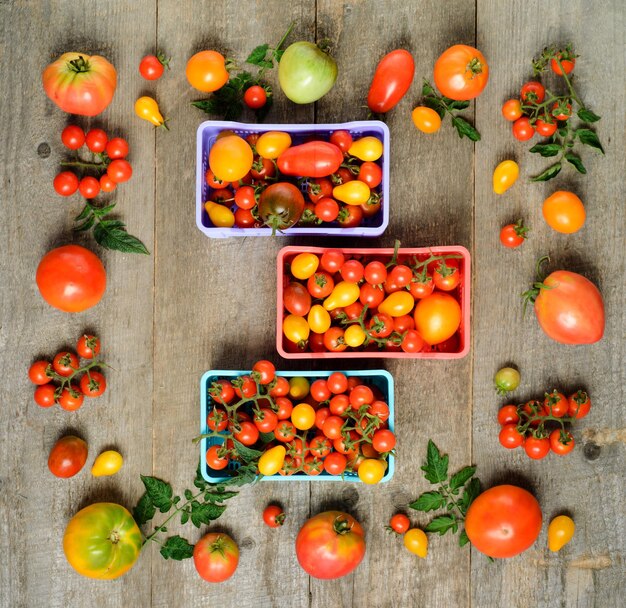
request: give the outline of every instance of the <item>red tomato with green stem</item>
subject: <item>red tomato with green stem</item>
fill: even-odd
[[[347,345],[345,344],[343,336],[344,336],[345,330],[340,327],[332,326],[324,333],[324,345],[328,351],[335,352],[341,352],[347,349]]]
[[[529,81],[523,85],[520,92],[520,96],[523,102],[527,104],[539,104],[543,102],[545,97],[545,87],[541,83],[534,81]]]
[[[277,414],[268,408],[262,408],[257,412],[255,413],[253,421],[258,430],[262,433],[272,433],[278,424],[278,419]]]
[[[165,67],[169,67],[169,60],[162,53],[158,53],[155,55],[147,55],[142,58],[139,65],[139,72],[144,79],[152,81],[158,79],[163,75]]]
[[[332,292],[335,285],[334,281],[331,275],[324,271],[313,273],[307,281],[307,289],[313,298],[320,299],[328,297]]]
[[[529,228],[524,226],[522,218],[514,224],[510,224],[506,225],[501,229],[499,237],[502,245],[508,248],[516,248],[523,244],[526,239]]]
[[[80,389],[85,396],[93,398],[100,396],[105,392],[107,384],[104,375],[96,371],[90,370],[82,376],[80,380]]]
[[[537,119],[535,122],[535,129],[538,134],[543,137],[550,137],[556,132],[557,128],[556,122],[552,121],[545,121],[541,119]]]
[[[274,380],[275,376],[275,367],[270,361],[264,360],[260,360],[255,363],[252,368],[253,376],[261,385],[265,385],[270,384]]]
[[[320,579],[335,579],[347,575],[357,567],[365,555],[365,542],[363,529],[353,517],[345,513],[337,511],[328,511],[319,514],[307,520],[300,530],[296,539],[296,554],[299,564],[310,576]]]
[[[359,301],[363,306],[367,305],[370,309],[377,308],[385,298],[385,291],[379,286],[366,283],[361,286],[360,290]]]
[[[230,578],[234,573],[238,565],[239,557],[239,551],[236,543],[228,535],[221,533],[209,533],[200,539],[194,548],[193,555],[194,565],[200,577],[209,582],[215,583],[224,581]]]
[[[558,75],[569,74],[572,72],[575,66],[576,55],[571,50],[567,49],[562,52],[558,53],[556,57],[550,60],[550,66],[553,72]]]
[[[408,329],[400,345],[402,351],[409,353],[417,353],[423,350],[425,345],[425,341],[417,331],[413,329]]]
[[[279,420],[287,420],[290,418],[293,408],[293,404],[289,398],[285,397],[279,397],[275,399],[275,403],[277,407],[276,413]]]
[[[248,107],[255,110],[264,107],[267,101],[267,93],[263,86],[257,85],[253,85],[246,89],[243,96],[244,102]]]
[[[276,167],[274,163],[271,159],[263,158],[256,156],[252,165],[250,172],[251,177],[256,181],[258,186],[258,181],[274,177],[276,172]]]
[[[367,325],[368,328],[367,333],[374,338],[380,339],[388,337],[393,331],[393,318],[384,313],[378,313],[372,317]]]
[[[56,401],[56,386],[49,384],[44,384],[37,387],[34,392],[34,397],[35,403],[41,407],[47,408],[55,405]]]
[[[552,107],[551,113],[554,118],[559,121],[567,121],[571,117],[572,113],[572,108],[571,104],[564,101],[555,102]]]
[[[524,437],[518,430],[516,424],[506,424],[502,426],[499,435],[499,441],[502,446],[508,449],[513,449],[521,446],[524,442]]]
[[[296,430],[294,425],[289,421],[284,419],[280,419],[280,412],[279,417],[280,421],[277,425],[274,432],[277,440],[283,443],[287,443],[291,441],[295,438],[296,434]]]
[[[529,140],[534,136],[535,130],[528,117],[523,116],[514,122],[512,128],[513,136],[519,141],[525,141]]]
[[[414,59],[409,51],[402,49],[397,49],[384,56],[377,65],[368,94],[367,103],[370,110],[374,113],[382,114],[387,112],[397,105],[409,89],[414,78],[415,68]]]
[[[575,446],[575,442],[573,437],[570,432],[560,429],[556,429],[550,433],[549,439],[550,449],[558,455],[565,455],[571,452]]]
[[[228,424],[228,420],[226,412],[222,408],[213,407],[209,413],[207,417],[207,424],[208,428],[212,431],[222,431],[226,428]]]
[[[351,228],[360,226],[362,222],[364,214],[362,208],[357,205],[343,205],[340,210],[337,219],[339,225],[343,228]]]
[[[315,205],[314,212],[317,217],[324,222],[331,222],[337,219],[340,209],[339,204],[332,198],[326,197],[320,199]]]
[[[308,180],[307,192],[311,202],[316,203],[323,198],[332,197],[333,185],[330,179],[326,178],[319,178],[317,179],[312,179]]]
[[[49,383],[53,379],[48,374],[48,370],[52,371],[50,362],[44,360],[40,360],[33,363],[30,367],[28,373],[29,378],[32,383],[38,385],[44,385]]]
[[[254,423],[248,421],[240,422],[240,429],[238,433],[234,433],[234,438],[241,443],[246,446],[252,446],[258,441],[259,437],[259,430]]]
[[[567,398],[556,390],[555,390],[550,393],[545,393],[544,410],[551,415],[559,418],[567,415],[569,406]]]
[[[435,286],[431,276],[425,272],[422,272],[412,278],[411,282],[409,284],[409,291],[416,300],[425,298],[433,293]]]
[[[276,528],[280,527],[284,524],[285,518],[285,514],[283,510],[280,506],[276,505],[269,505],[264,509],[263,514],[263,520],[266,525],[272,528]]]
[[[549,438],[530,436],[524,440],[524,449],[529,458],[536,460],[543,459],[550,452],[550,443]]]
[[[470,100],[480,95],[487,84],[489,75],[489,70],[487,62],[483,54],[475,48],[465,45],[454,45],[446,50],[437,60],[434,67],[434,80],[436,88],[445,96],[454,100]]]
[[[309,451],[314,457],[319,458],[325,458],[331,452],[332,446],[330,439],[324,436],[315,436],[310,442],[309,447]]]
[[[83,405],[84,397],[77,385],[70,385],[69,388],[62,389],[61,393],[57,400],[61,408],[67,411],[75,411]]]
[[[459,264],[456,259],[439,260],[436,266],[433,275],[434,286],[443,291],[450,291],[456,288],[460,281],[460,275]]]
[[[378,187],[382,181],[382,168],[374,162],[366,161],[360,165],[357,179],[367,184],[372,189]]]
[[[52,367],[57,374],[64,377],[70,377],[79,367],[79,362],[77,356],[72,353],[64,351],[57,354],[55,356],[52,363]]]
[[[228,466],[230,459],[228,456],[224,456],[220,455],[223,447],[222,445],[211,445],[207,451],[205,459],[208,467],[214,470],[223,470]]]
[[[580,390],[568,397],[568,415],[577,419],[584,418],[589,413],[591,406],[591,402],[589,396],[585,391]]]

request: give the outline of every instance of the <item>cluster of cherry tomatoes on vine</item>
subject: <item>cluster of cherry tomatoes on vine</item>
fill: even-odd
[[[461,279],[460,255],[433,255],[390,257],[386,260],[364,256],[347,256],[340,250],[326,250],[322,254],[303,252],[288,260],[283,289],[284,318],[282,324],[283,344],[287,352],[342,352],[348,349],[413,353],[430,351],[433,346],[444,352],[453,352],[459,349],[458,331],[461,321],[461,307],[458,300],[458,290]]]
[[[77,151],[85,145],[95,157],[93,161],[84,161],[77,159],[60,163],[65,167],[72,167],[96,173],[97,177],[93,175],[86,175],[80,178],[73,170],[65,170],[56,175],[53,181],[53,186],[58,195],[65,196],[72,196],[77,190],[85,199],[93,199],[101,192],[109,193],[115,190],[118,184],[128,181],[132,175],[132,165],[125,159],[129,152],[129,146],[126,140],[120,137],[109,138],[104,129],[94,128],[85,133],[81,127],[76,125],[68,125],[62,131],[61,138],[63,145],[70,150]]]
[[[304,377],[287,378],[276,374],[272,362],[262,360],[254,365],[251,373],[231,380],[218,378],[209,389],[210,401],[206,423],[209,437],[217,437],[221,442],[207,448],[206,461],[210,469],[217,471],[225,469],[231,462],[240,460],[235,441],[247,447],[253,447],[263,453],[258,460],[258,471],[264,475],[280,474],[288,476],[296,474],[314,476],[324,473],[335,476],[355,472],[364,483],[378,483],[385,475],[388,457],[396,445],[395,435],[388,427],[390,409],[381,390],[374,385],[364,384],[360,378],[347,376],[341,372],[335,372],[326,377],[316,379],[311,383]]]
[[[99,338],[91,335],[84,335],[79,338],[76,347],[76,354],[68,351],[62,351],[56,354],[52,361],[44,360],[35,361],[30,367],[28,374],[30,381],[37,386],[34,393],[34,400],[40,407],[47,408],[57,404],[66,411],[74,411],[83,406],[84,397],[96,398],[105,392],[107,384],[104,375],[100,372],[93,369],[104,367],[104,363],[95,359],[100,351],[101,344]],[[89,361],[84,366],[79,366],[79,357]]]
[[[565,424],[584,417],[589,413],[591,406],[590,398],[586,392],[579,390],[567,397],[556,389],[550,393],[546,393],[543,401],[532,400],[520,405],[505,405],[499,410],[497,418],[501,426],[499,441],[502,446],[508,449],[523,447],[529,458],[537,460],[543,459],[551,451],[559,455],[566,455],[574,449],[575,442],[571,433],[565,429]]]

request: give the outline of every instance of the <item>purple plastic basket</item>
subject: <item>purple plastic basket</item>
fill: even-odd
[[[209,151],[221,131],[229,130],[245,138],[249,134],[270,131],[282,131],[290,134],[294,145],[302,143],[311,135],[326,139],[334,130],[347,130],[356,138],[366,136],[375,136],[383,141],[381,197],[382,202],[380,211],[371,218],[365,218],[362,225],[352,228],[344,228],[331,224],[315,227],[302,227],[296,226],[276,234],[295,235],[339,236],[358,236],[371,237],[380,236],[385,230],[389,221],[389,128],[381,121],[361,121],[337,124],[248,124],[225,121],[205,121],[198,127],[197,134],[196,216],[196,225],[207,236],[213,238],[256,236],[269,236],[272,232],[269,227],[255,228],[222,228],[213,226],[204,207],[204,202],[208,200],[210,189],[205,180],[205,174],[208,168]]]

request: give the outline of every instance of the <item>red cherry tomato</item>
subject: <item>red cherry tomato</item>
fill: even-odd
[[[551,446],[549,438],[538,438],[531,436],[524,441],[524,449],[529,458],[537,460],[543,459],[550,451]]]
[[[112,159],[124,158],[128,155],[129,151],[129,146],[126,140],[119,137],[115,137],[108,141],[105,149],[108,156]]]
[[[158,54],[159,55],[148,55],[142,58],[139,65],[139,71],[142,77],[147,80],[157,80],[164,74],[164,68],[170,63],[162,55]]]
[[[100,183],[98,179],[92,176],[86,176],[81,179],[78,186],[79,191],[82,196],[87,199],[91,199],[96,197],[100,191]]]
[[[280,527],[284,524],[285,518],[285,514],[282,508],[276,505],[268,505],[263,512],[263,520],[266,525],[272,528],[276,528]]]
[[[76,150],[82,147],[85,142],[85,134],[82,128],[76,125],[68,125],[62,130],[61,139],[63,144],[67,149]]]
[[[86,143],[88,147],[92,152],[97,153],[101,153],[105,151],[107,142],[108,142],[108,137],[106,133],[103,129],[95,128],[89,131],[86,135]]]
[[[527,104],[538,104],[542,103],[545,97],[545,87],[540,83],[535,81],[531,81],[524,84],[520,92],[520,96],[523,102]]]
[[[513,135],[517,140],[522,141],[526,141],[532,138],[535,132],[534,126],[530,123],[530,118],[524,116],[518,119],[513,123],[512,128]]]
[[[330,136],[330,142],[337,146],[343,153],[347,153],[351,146],[353,142],[353,137],[348,131],[344,130],[339,130],[333,132]]]
[[[254,109],[259,109],[266,105],[267,99],[267,94],[265,90],[262,86],[257,85],[253,85],[247,89],[244,93],[244,102],[249,108]]]
[[[53,186],[56,193],[62,196],[71,196],[79,189],[79,178],[71,171],[63,171],[55,176],[53,182]]]
[[[129,162],[123,159],[115,159],[108,165],[107,172],[108,176],[116,183],[122,183],[128,181],[132,175],[132,168]]]

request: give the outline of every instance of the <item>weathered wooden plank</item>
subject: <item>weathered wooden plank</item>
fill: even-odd
[[[378,243],[389,247],[397,237],[406,246],[457,244],[472,247],[473,144],[468,140],[460,141],[448,123],[434,136],[421,135],[413,126],[409,114],[420,98],[422,78],[432,79],[432,67],[438,55],[453,41],[473,43],[474,5],[468,2],[447,3],[444,11],[438,3],[340,2],[318,1],[318,39],[331,38],[339,67],[337,86],[317,104],[317,122],[365,119],[368,110],[364,106],[374,69],[384,54],[396,48],[410,49],[416,61],[416,75],[410,92],[388,116],[391,140],[390,226]],[[338,581],[311,581],[312,606],[465,606],[468,601],[469,551],[456,547],[457,538],[432,538],[431,552],[425,562],[407,552],[400,539],[389,537],[384,529],[391,515],[428,488],[420,470],[429,437],[451,456],[452,466],[470,464],[471,402],[469,392],[471,362],[469,357],[459,361],[383,361],[396,380],[396,425],[398,441],[396,471],[393,481],[381,486],[347,485],[339,491],[335,484],[315,484],[312,488],[312,514],[334,504],[353,513],[365,527],[370,550],[355,574]],[[410,516],[415,525],[425,525],[428,519],[415,513]],[[441,572],[452,573],[441,585]],[[357,369],[361,363],[347,365]]]
[[[290,240],[283,237],[215,240],[206,238],[195,226],[195,142],[197,126],[208,117],[188,104],[206,96],[188,86],[183,70],[188,57],[202,49],[217,49],[242,62],[255,46],[262,43],[276,44],[291,22],[296,22],[290,41],[313,38],[315,25],[314,3],[305,1],[287,3],[275,0],[260,3],[188,2],[182,12],[178,2],[159,2],[159,46],[173,56],[173,69],[159,84],[158,97],[171,122],[171,131],[157,135],[157,248],[155,328],[155,414],[154,418],[155,474],[179,485],[192,482],[198,458],[198,449],[190,442],[199,430],[199,380],[204,371],[217,368],[247,369],[259,358],[269,358],[282,367],[274,347],[275,315],[275,261],[278,250]],[[153,569],[153,606],[204,605],[208,601],[240,606],[309,606],[308,579],[295,562],[294,538],[309,509],[309,484],[262,482],[231,501],[224,516],[210,529],[228,530],[239,543],[241,551],[240,566],[231,580],[218,586],[206,584],[196,574],[190,560],[183,564],[165,562],[155,553]],[[296,107],[278,91],[268,122],[313,122],[313,107]],[[286,525],[274,532],[262,524],[261,511],[273,499],[285,504],[288,516]],[[195,543],[207,530],[205,526],[201,531],[186,532]],[[252,114],[245,114],[244,120],[253,121]]]
[[[80,507],[97,500],[114,500],[130,506],[138,495],[138,472],[151,469],[152,314],[153,257],[104,252],[90,237],[72,234],[72,218],[81,209],[78,195],[64,201],[53,192],[52,181],[65,154],[60,141],[61,129],[71,121],[86,127],[100,126],[129,140],[135,176],[116,193],[120,217],[152,250],[154,173],[154,135],[133,117],[132,104],[140,86],[137,67],[143,48],[153,45],[155,32],[154,1],[136,2],[59,2],[3,3],[0,7],[0,43],[2,95],[0,101],[0,184],[3,218],[0,228],[0,307],[1,313],[0,358],[5,380],[1,386],[0,440],[0,553],[0,603],[4,606],[49,606],[124,605],[150,597],[150,555],[146,555],[120,585],[90,581],[73,572],[63,557],[61,540],[67,521]],[[59,348],[70,347],[87,328],[102,336],[105,359],[117,369],[108,371],[109,392],[72,415],[59,409],[43,410],[35,405],[26,373],[30,363],[39,356],[53,356]],[[108,290],[101,304],[88,312],[72,315],[53,310],[39,297],[33,276],[41,256],[55,245],[79,242],[100,254],[108,271]],[[69,118],[45,97],[39,75],[45,65],[69,49],[107,56],[118,69],[119,86],[111,106],[97,119]],[[47,468],[47,454],[58,437],[73,431],[87,439],[91,451],[86,468],[75,478],[66,481],[52,477]],[[108,446],[117,446],[126,458],[124,468],[115,478],[93,478],[88,471],[96,455]]]
[[[477,123],[486,136],[476,147],[476,209],[474,317],[475,342],[474,391],[474,458],[485,486],[510,479],[535,490],[546,519],[542,534],[533,549],[519,557],[490,565],[478,552],[472,555],[472,603],[477,606],[615,606],[623,604],[624,574],[623,440],[612,441],[596,450],[583,437],[597,429],[624,429],[624,409],[614,406],[624,402],[623,232],[624,228],[623,187],[624,159],[624,98],[624,17],[621,2],[604,2],[600,8],[581,1],[549,5],[537,2],[518,4],[480,0],[478,6],[478,46],[486,54],[492,69],[492,80],[477,105]],[[584,100],[603,118],[596,128],[606,150],[606,158],[587,148],[582,154],[589,175],[579,176],[569,169],[547,184],[534,184],[527,181],[552,159],[531,158],[527,151],[531,143],[515,143],[498,110],[504,100],[517,94],[521,85],[532,76],[530,59],[548,44],[572,42],[581,56],[575,67],[575,83]],[[519,450],[510,454],[498,445],[496,411],[503,402],[495,396],[491,386],[492,373],[509,361],[519,366],[523,380],[513,402],[537,397],[556,386],[567,390],[585,386],[595,403],[590,415],[573,428],[578,447],[566,459],[551,455],[542,461],[531,461]],[[522,321],[518,297],[533,278],[535,260],[547,252],[553,257],[552,269],[565,268],[580,272],[598,284],[605,298],[607,316],[606,335],[599,344],[577,347],[559,345],[542,334],[532,312]],[[586,225],[577,235],[560,235],[551,230],[540,217],[542,200],[557,189],[571,189],[583,199],[588,213]],[[578,528],[573,542],[556,556],[546,549],[547,521],[563,511],[572,513]],[[521,181],[501,197],[491,191],[491,171],[503,158],[516,158],[521,166]],[[501,250],[497,239],[500,226],[523,216],[533,228],[528,242],[518,251]],[[556,77],[549,78],[550,88],[558,86]]]

